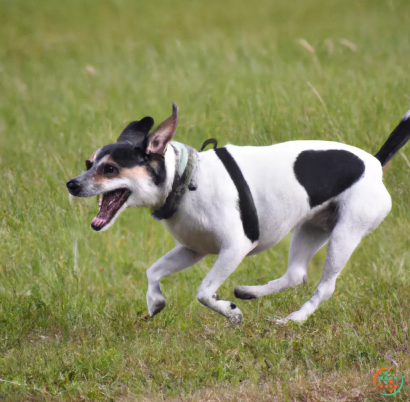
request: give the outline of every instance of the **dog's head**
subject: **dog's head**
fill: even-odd
[[[101,196],[98,201],[99,211],[90,226],[97,231],[108,229],[123,210],[130,206],[138,206],[155,207],[165,201],[166,195],[165,182],[167,177],[165,159],[165,152],[168,144],[174,136],[178,122],[178,107],[173,103],[173,114],[156,128],[155,132],[148,134],[155,121],[150,117],[145,117],[141,120],[132,122],[123,130],[116,143],[110,144],[97,149],[86,162],[87,171],[66,183],[71,195],[81,197]]]

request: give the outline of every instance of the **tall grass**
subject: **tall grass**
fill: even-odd
[[[237,301],[247,320],[239,327],[228,326],[223,318],[199,305],[195,298],[196,288],[216,258],[210,257],[193,268],[163,280],[162,287],[169,306],[158,316],[148,321],[145,302],[145,269],[174,245],[174,241],[146,210],[127,210],[107,233],[97,234],[88,228],[96,209],[95,200],[68,200],[65,182],[83,170],[85,161],[97,147],[114,141],[128,122],[150,114],[158,123],[169,115],[172,100],[181,107],[177,139],[198,148],[206,138],[216,137],[220,144],[263,145],[298,139],[321,139],[345,142],[375,153],[410,105],[410,11],[407,1],[301,1],[155,1],[97,0],[64,2],[16,0],[0,2],[0,400],[85,400],[188,398],[204,400],[355,400],[380,398],[371,380],[377,369],[396,361],[405,378],[405,386],[397,398],[409,399],[410,207],[410,147],[404,149],[385,170],[385,181],[394,201],[393,211],[378,230],[363,241],[338,280],[336,294],[303,325],[274,326],[274,318],[295,311],[314,293],[324,261],[323,249],[311,262],[308,286],[251,302]],[[234,285],[265,283],[281,275],[286,269],[289,237],[270,251],[245,260],[220,290],[221,295],[231,299]]]

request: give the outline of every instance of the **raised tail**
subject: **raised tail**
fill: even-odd
[[[382,166],[385,166],[395,155],[406,143],[410,138],[410,109],[404,116],[401,121],[398,125],[393,131],[388,138],[381,148],[375,156],[380,162]]]

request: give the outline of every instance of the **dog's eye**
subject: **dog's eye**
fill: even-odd
[[[118,169],[111,165],[105,165],[104,168],[103,173],[106,174],[110,175],[113,174],[118,174]]]

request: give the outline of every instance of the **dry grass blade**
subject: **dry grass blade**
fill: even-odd
[[[301,38],[301,39],[298,40],[299,44],[309,52],[309,53],[314,54],[316,53],[315,48],[311,45],[310,45],[306,39]]]
[[[358,51],[357,50],[357,45],[350,41],[342,38],[342,39],[339,40],[339,43],[344,46],[348,48],[354,52]]]

